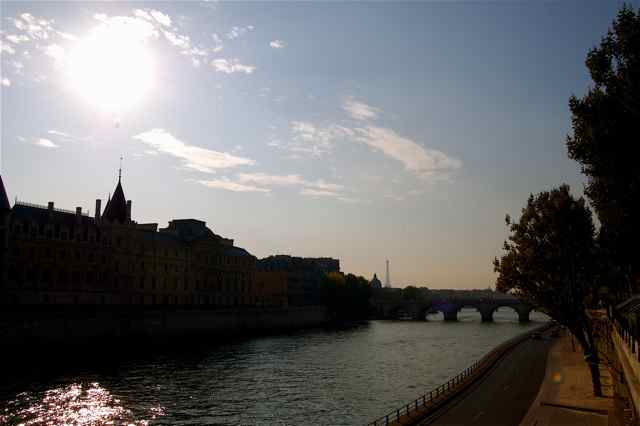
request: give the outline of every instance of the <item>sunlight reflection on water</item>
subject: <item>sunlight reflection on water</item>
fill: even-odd
[[[97,382],[86,384],[76,383],[47,390],[41,396],[28,392],[23,392],[17,395],[15,399],[8,402],[3,414],[0,414],[0,424],[13,424],[16,420],[20,420],[19,425],[90,425],[123,423],[131,425],[149,425],[149,420],[138,420],[134,419],[131,411],[122,406],[121,401],[112,395]],[[149,419],[152,420],[164,414],[164,408],[155,406],[149,413]]]

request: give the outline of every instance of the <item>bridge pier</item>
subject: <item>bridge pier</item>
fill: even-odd
[[[530,311],[518,311],[519,322],[529,322],[530,320],[530,316],[529,318]]]
[[[444,314],[444,320],[447,321],[457,321],[457,310],[450,310],[452,311],[447,311],[443,312]]]
[[[493,322],[493,313],[492,311],[486,312],[481,311],[481,316],[482,322]]]

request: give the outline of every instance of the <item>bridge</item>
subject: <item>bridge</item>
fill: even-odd
[[[433,313],[442,312],[446,321],[456,321],[458,313],[462,308],[472,308],[477,310],[480,314],[483,322],[493,322],[493,313],[501,307],[510,307],[517,313],[520,322],[529,322],[529,315],[533,307],[513,297],[466,297],[462,298],[452,297],[450,298],[440,298],[428,300],[393,300],[376,298],[372,299],[373,308],[377,317],[385,319],[398,318],[402,314],[416,320],[426,320],[426,316]]]

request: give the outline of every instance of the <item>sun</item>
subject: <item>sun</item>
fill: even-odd
[[[73,90],[90,103],[108,110],[120,112],[137,104],[144,99],[153,86],[154,73],[152,55],[147,43],[152,31],[131,20],[115,20],[111,19],[93,29],[87,37],[77,42],[67,58],[66,69],[68,83]]]

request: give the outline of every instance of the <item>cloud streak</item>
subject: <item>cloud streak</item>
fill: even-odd
[[[196,181],[200,184],[205,186],[209,188],[221,189],[236,192],[256,192],[267,193],[271,191],[270,189],[244,184],[236,182],[223,178],[224,179],[202,180]]]
[[[35,145],[43,148],[52,149],[59,148],[59,145],[56,144],[50,140],[45,138],[38,138],[32,143]]]
[[[257,192],[268,193],[272,191],[274,187],[296,187],[301,188],[299,194],[315,198],[322,197],[331,197],[346,202],[357,202],[357,199],[349,197],[344,194],[344,186],[340,184],[326,182],[322,179],[310,181],[297,174],[277,175],[259,172],[257,173],[240,173],[236,174],[234,179],[224,177],[221,179],[197,181],[201,184],[211,188],[221,189],[238,192]]]
[[[247,74],[251,74],[255,71],[256,67],[253,65],[245,65],[241,63],[238,59],[216,59],[211,61],[211,65],[215,71],[222,72],[229,74],[235,73],[237,72]]]
[[[281,49],[285,47],[286,47],[286,43],[284,41],[276,39],[270,42],[270,47],[277,49]]]
[[[155,128],[132,137],[134,139],[140,141],[158,152],[170,155],[181,160],[185,167],[205,173],[215,173],[215,170],[231,168],[241,166],[250,166],[255,164],[254,160],[247,158],[236,156],[228,153],[211,150],[187,144],[174,136],[169,132],[161,128]]]
[[[381,109],[377,108],[356,100],[352,97],[348,97],[343,104],[343,108],[353,119],[361,121],[375,120],[381,112]]]
[[[421,178],[429,178],[440,175],[446,175],[458,169],[462,166],[462,162],[455,158],[451,157],[440,151],[431,149],[426,149],[411,139],[398,135],[394,130],[387,128],[371,126],[354,129],[357,133],[356,140],[402,163],[406,169],[414,173]]]

